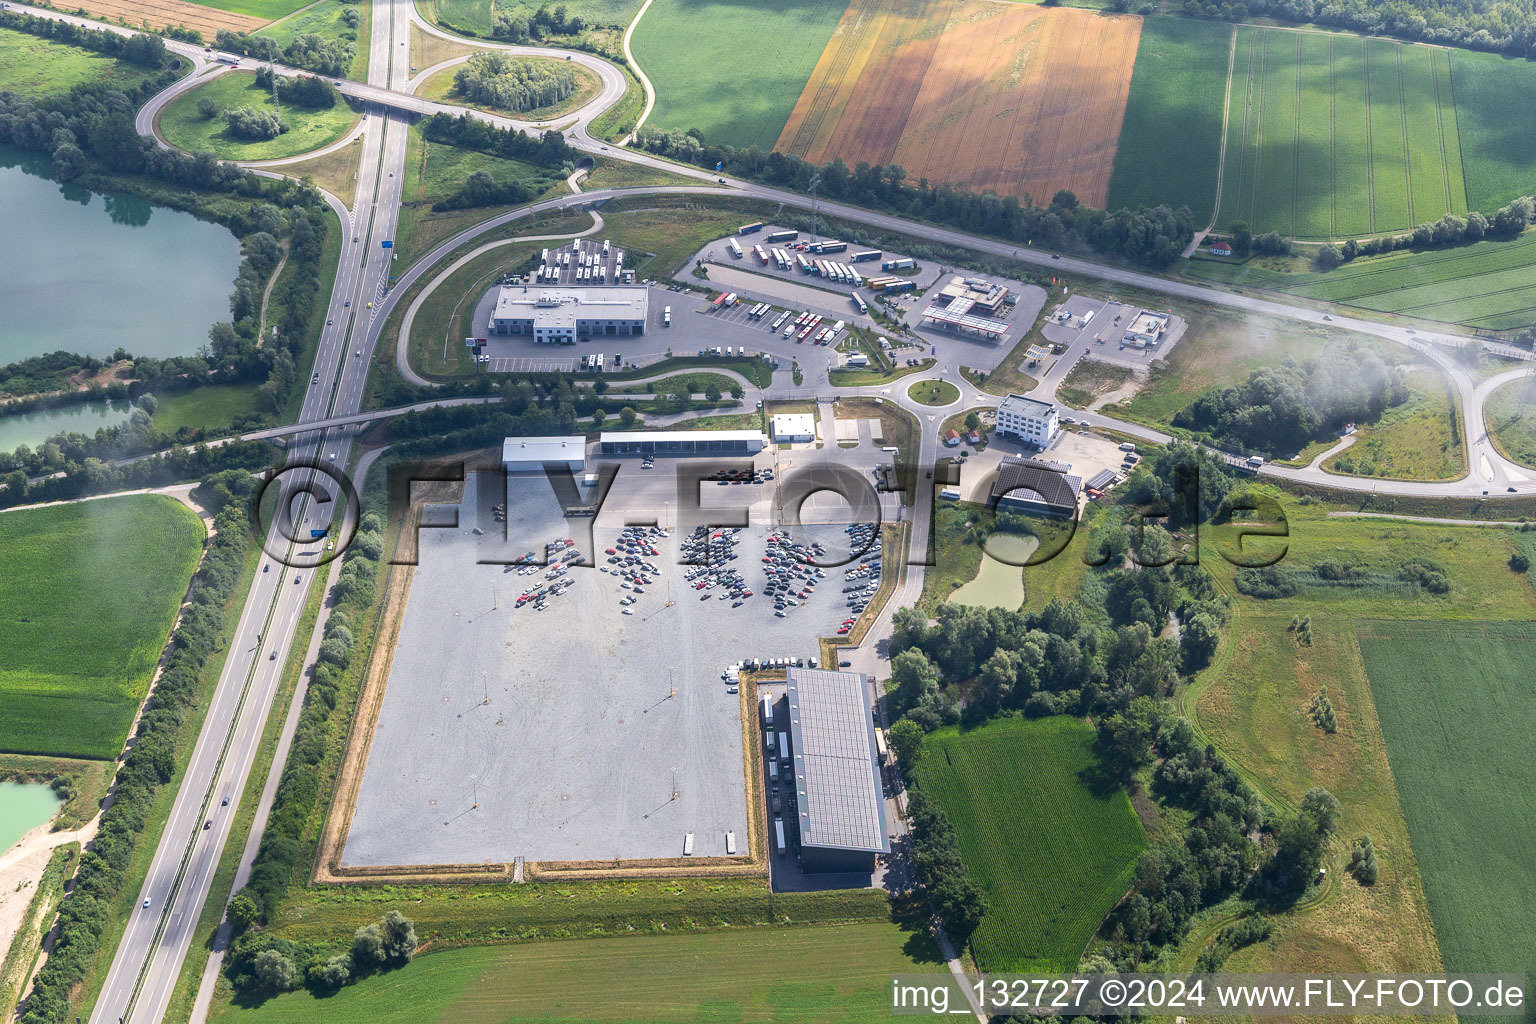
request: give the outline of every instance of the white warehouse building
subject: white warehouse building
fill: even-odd
[[[586,438],[582,435],[564,436],[529,436],[504,438],[502,460],[504,466],[508,472],[539,472],[548,463],[558,464],[563,463],[572,471],[579,471],[584,468],[586,455]]]
[[[1059,414],[1054,404],[1030,398],[1011,392],[999,405],[996,416],[996,426],[999,433],[1013,436],[1042,448],[1047,447],[1060,431]]]
[[[771,421],[771,434],[774,441],[780,443],[807,443],[815,440],[815,415],[808,413],[793,413],[789,414],[775,414]]]
[[[642,287],[587,288],[568,290],[512,285],[501,287],[490,322],[491,331],[498,334],[524,334],[541,343],[574,343],[578,338],[641,335],[645,333],[648,308],[648,292]]]

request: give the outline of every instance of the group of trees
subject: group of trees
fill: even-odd
[[[264,141],[272,139],[287,131],[290,126],[274,112],[247,106],[224,111],[222,115],[228,134],[240,139],[252,141]]]
[[[216,35],[216,44],[219,49],[242,55],[247,54],[265,61],[273,61],[304,70],[337,78],[346,77],[356,53],[355,43],[344,39],[330,39],[315,33],[301,33],[284,47],[270,37],[219,29]]]
[[[1530,57],[1536,50],[1536,12],[1527,0],[1305,0],[1247,0],[1235,3],[1217,3],[1212,0],[1184,0],[1183,11],[1197,15],[1241,19],[1249,16],[1277,18],[1300,23],[1313,23],[1374,35],[1381,35]]]
[[[340,682],[351,665],[355,641],[350,618],[368,607],[374,598],[379,559],[383,551],[385,522],[381,513],[372,510],[360,518],[357,531],[348,548],[332,594],[335,603],[326,623],[317,662],[313,667],[300,718],[247,885],[242,891],[253,903],[252,921],[269,921],[306,851],[304,831],[320,794],[320,774],[317,767],[337,740],[338,724],[330,719],[338,701]],[[231,968],[231,979],[239,977],[241,969]]]
[[[455,72],[455,84],[458,91],[472,102],[504,110],[518,112],[549,106],[567,98],[575,91],[576,79],[571,65],[565,62],[519,58],[498,52],[483,52],[473,56]]]
[[[1289,359],[1277,367],[1265,367],[1251,373],[1244,383],[1209,391],[1174,415],[1174,426],[1270,455],[1293,453],[1350,422],[1374,423],[1387,409],[1406,401],[1410,393],[1399,372],[1371,350],[1352,346],[1331,348],[1322,356],[1299,363]]]
[[[112,56],[144,68],[159,69],[178,63],[170,57],[160,36],[149,33],[126,35],[103,29],[93,29],[69,22],[38,17],[4,9],[0,14],[0,27],[33,35]]]
[[[986,910],[985,896],[970,877],[962,861],[958,840],[951,823],[939,805],[927,797],[919,787],[909,786],[907,797],[907,818],[912,840],[911,854],[915,881],[922,887],[950,938],[962,946],[978,926]]]
[[[1075,249],[1117,256],[1144,266],[1166,267],[1179,257],[1196,230],[1193,216],[1185,206],[1174,210],[1166,205],[1109,212],[1082,205],[1071,191],[1058,191],[1048,206],[1036,206],[1032,200],[930,184],[926,178],[908,184],[905,170],[897,165],[872,165],[862,162],[851,170],[839,157],[819,166],[790,154],[707,144],[699,132],[644,128],[638,133],[637,144],[644,149],[713,170],[718,164],[732,174],[803,192],[815,191],[816,195],[964,230],[1054,249]]]
[[[526,8],[519,7],[509,12],[498,12],[494,21],[492,31],[492,37],[520,44],[553,36],[577,36],[588,27],[586,20],[580,15],[569,15],[564,4],[559,4],[552,10],[546,5],[542,5],[530,15]]]
[[[319,994],[331,994],[345,985],[388,968],[401,966],[411,961],[419,944],[412,921],[396,910],[388,911],[381,921],[357,928],[349,948],[339,952],[327,946],[301,943],[283,939],[265,931],[248,929],[250,902],[242,891],[231,899],[230,916],[243,932],[231,943],[225,961],[225,973],[235,990],[244,996],[262,998],[303,987]]]
[[[208,657],[222,647],[227,602],[240,579],[251,533],[242,508],[228,507],[215,518],[215,531],[193,581],[158,682],[145,704],[132,745],[116,775],[111,803],[101,814],[98,832],[82,855],[71,895],[60,905],[58,937],[28,1000],[22,1024],[60,1024],[68,1017],[70,992],[84,979],[124,900],[133,898],[123,892],[124,877],[138,841],[150,826],[156,792],[175,774],[176,744],[185,717],[194,711],[198,683]]]
[[[270,92],[276,87],[281,102],[316,110],[333,108],[342,96],[330,81],[315,75],[284,76],[276,73],[267,66],[256,71],[256,82],[263,89]]]
[[[491,173],[485,170],[478,170],[471,173],[459,190],[433,204],[434,211],[480,208],[494,206],[520,204],[535,198],[547,188],[549,179],[541,176],[531,182],[514,179],[498,182]]]
[[[1321,270],[1332,270],[1361,256],[1370,256],[1412,249],[1417,250],[1448,247],[1473,243],[1488,237],[1513,238],[1536,220],[1536,198],[1525,196],[1516,199],[1495,212],[1491,217],[1477,211],[1470,211],[1465,217],[1448,213],[1435,222],[1417,224],[1410,233],[1356,241],[1351,239],[1339,244],[1327,244],[1320,247],[1314,257],[1314,265]]]
[[[511,159],[515,159],[550,168],[561,168],[576,161],[581,153],[565,142],[563,135],[557,131],[546,131],[536,137],[517,129],[500,129],[483,120],[465,114],[457,117],[440,112],[424,119],[421,123],[424,137],[429,141],[453,145]]]

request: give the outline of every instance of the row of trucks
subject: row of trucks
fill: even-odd
[[[604,239],[599,252],[596,242],[583,242],[578,240],[571,249],[554,251],[546,249],[541,250],[540,264],[534,275],[536,283],[545,284],[558,283],[562,269],[572,269],[572,283],[606,283],[608,279],[608,260],[612,254],[613,276],[616,281],[623,278],[623,250],[612,250],[610,241]]]
[[[581,372],[603,372],[608,363],[604,354],[600,352],[582,356],[580,366]],[[622,357],[615,352],[611,364],[614,369],[618,369],[622,361]]]

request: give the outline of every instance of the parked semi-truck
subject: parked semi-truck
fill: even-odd
[[[886,260],[881,263],[882,270],[888,271],[913,268],[917,265],[914,258],[895,258],[897,259]]]
[[[829,253],[846,251],[848,247],[848,243],[841,241],[824,241],[813,247],[817,252],[824,253]]]
[[[727,238],[727,244],[728,248],[734,258],[740,259],[743,255],[743,251],[740,245],[735,238]]]
[[[854,252],[850,257],[851,262],[860,262],[880,259],[883,255],[883,251],[876,250]]]
[[[762,222],[754,222],[740,226],[737,233],[743,235],[753,233],[761,230],[764,226]]]
[[[798,231],[794,230],[780,230],[769,233],[766,237],[767,241],[771,242],[781,242],[795,240],[798,236]]]

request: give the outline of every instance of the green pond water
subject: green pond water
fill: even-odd
[[[61,802],[49,786],[41,784],[30,784],[11,782],[0,782],[0,853],[7,851],[28,831],[49,821],[57,811]]]
[[[947,599],[949,603],[1016,610],[1023,604],[1025,596],[1023,570],[1019,564],[1008,564],[998,559],[1005,558],[1014,563],[1023,563],[1038,546],[1038,539],[1033,536],[997,533],[988,538],[978,574],[973,580],[954,591]]]

